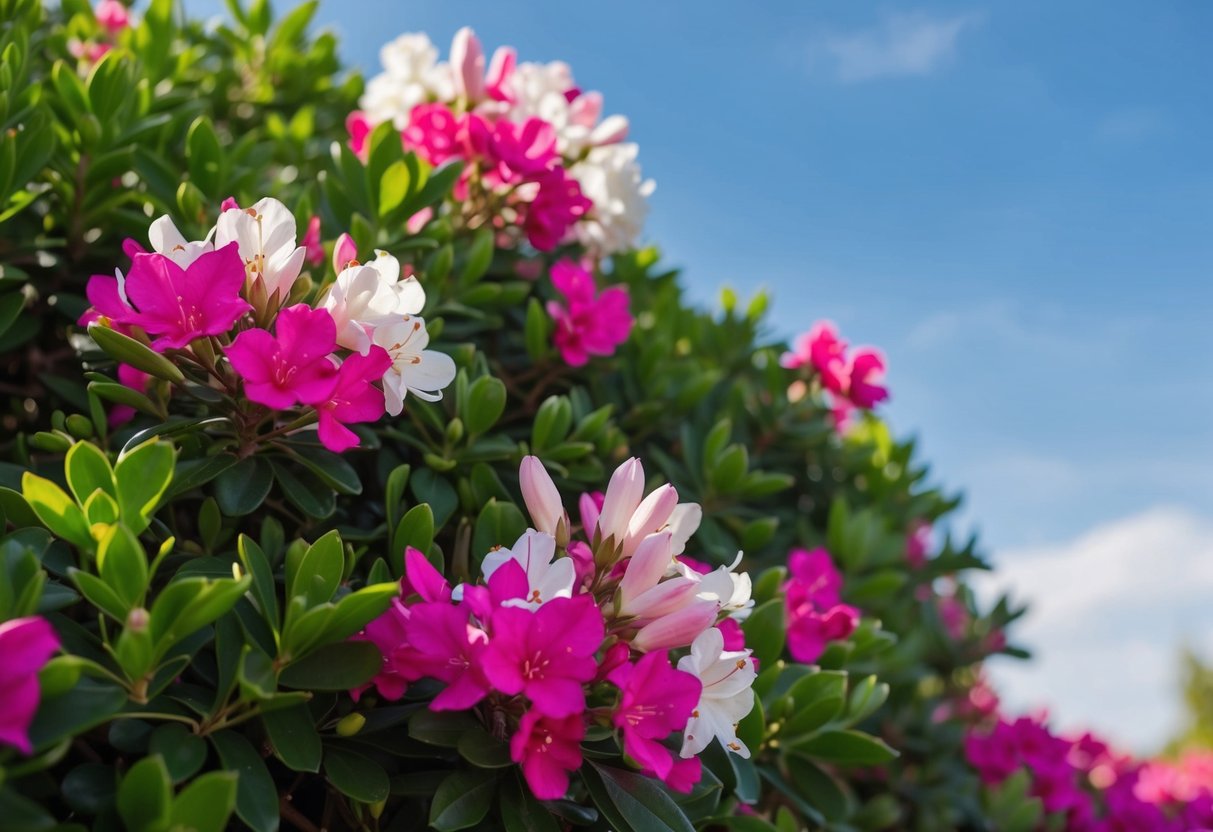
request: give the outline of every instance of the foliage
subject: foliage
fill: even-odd
[[[40,674],[42,700],[30,730],[32,756],[0,747],[0,807],[12,829],[44,829],[66,821],[88,828],[223,829],[230,816],[249,828],[511,829],[987,829],[979,782],[962,755],[967,699],[990,652],[1020,653],[1001,636],[1020,613],[1003,602],[982,610],[963,581],[967,570],[987,568],[975,541],[937,540],[920,564],[907,558],[907,544],[927,523],[942,526],[959,501],[930,485],[912,441],[898,441],[871,411],[840,433],[818,373],[779,365],[786,346],[765,326],[766,296],[743,302],[726,290],[717,312],[692,308],[653,248],[622,251],[594,263],[597,280],[626,290],[635,324],[615,354],[567,364],[551,306],[569,298],[547,275],[555,261],[584,253],[575,243],[545,254],[459,214],[460,162],[435,166],[404,147],[390,125],[372,129],[361,159],[346,146],[343,126],[363,87],[337,63],[333,35],[308,31],[313,2],[275,21],[267,2],[229,2],[230,20],[213,29],[186,19],[170,0],[154,0],[134,25],[110,34],[80,0],[45,9],[35,0],[4,0],[0,92],[0,362],[3,368],[0,621],[45,616],[63,644]],[[475,582],[492,547],[512,545],[528,525],[518,472],[525,455],[540,457],[564,495],[601,490],[615,467],[633,455],[704,514],[687,554],[718,568],[743,551],[756,605],[743,629],[758,662],[755,707],[736,729],[753,754],[747,759],[709,745],[702,778],[688,795],[669,790],[622,755],[609,725],[585,737],[584,763],[564,799],[537,801],[485,711],[435,712],[428,707],[442,686],[421,679],[394,701],[366,686],[384,666],[378,648],[356,637],[398,597],[406,546],[419,551],[453,583]],[[287,417],[230,428],[247,403],[236,388],[214,389],[181,350],[152,350],[140,332],[80,326],[90,274],[112,275],[129,236],[143,243],[151,217],[173,215],[186,240],[202,239],[228,196],[245,206],[267,195],[283,200],[302,227],[317,215],[326,241],[348,231],[356,251],[387,250],[424,286],[430,349],[450,355],[459,371],[439,402],[410,397],[400,417],[354,428],[361,447],[335,455]],[[812,665],[794,661],[787,647],[787,556],[792,549],[824,547],[841,573],[841,601],[863,614],[851,634],[830,641]],[[321,259],[290,289],[290,300],[318,306],[338,275]],[[1017,817],[1032,803],[1023,790],[1003,792],[999,809]],[[143,391],[118,383],[120,362],[152,375]],[[110,38],[113,48],[97,58],[74,53]]]

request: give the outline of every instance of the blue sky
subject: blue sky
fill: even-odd
[[[629,115],[647,175],[658,181],[647,234],[680,266],[694,298],[712,304],[721,285],[773,291],[773,326],[788,336],[822,317],[833,318],[852,342],[877,344],[888,354],[893,400],[885,412],[901,434],[917,434],[939,480],[969,494],[962,526],[975,526],[1014,584],[1037,600],[1039,621],[1065,622],[1067,606],[1084,602],[1084,617],[1067,643],[1029,623],[1043,661],[1001,673],[1016,705],[1051,703],[1064,724],[1092,723],[1144,749],[1175,719],[1170,678],[1177,638],[1207,643],[1213,635],[1213,583],[1190,579],[1213,553],[1213,495],[1208,476],[1213,448],[1213,163],[1213,108],[1208,107],[1213,6],[1198,0],[948,3],[787,2],[698,4],[360,0],[322,3],[318,21],[341,31],[344,57],[373,74],[381,42],[402,31],[426,31],[443,49],[458,26],[472,24],[488,48],[513,43],[523,60],[568,60],[582,88],[602,90],[608,111]],[[1076,563],[1126,579],[1084,595],[1082,575],[1067,582],[1038,579]],[[210,13],[217,0],[195,0],[190,7]],[[1176,568],[1153,569],[1161,557]],[[1145,680],[1124,686],[1125,673]]]

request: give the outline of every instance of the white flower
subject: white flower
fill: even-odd
[[[696,503],[680,503],[675,507],[668,520],[667,529],[672,534],[672,550],[674,555],[682,554],[685,549],[687,543],[697,530],[702,520],[702,507]]]
[[[231,208],[220,214],[215,231],[215,248],[221,248],[234,241],[244,262],[248,276],[262,281],[267,298],[276,292],[285,298],[301,271],[306,253],[305,248],[296,246],[296,222],[292,213],[277,199],[263,198],[247,209]]]
[[[723,633],[713,626],[697,636],[691,645],[690,654],[679,660],[677,669],[700,678],[703,687],[700,700],[685,728],[681,756],[687,758],[702,752],[713,738],[718,738],[726,748],[743,757],[750,757],[749,750],[737,735],[737,725],[753,709],[754,697],[752,687],[756,674],[749,649],[741,651],[724,651]]]
[[[149,240],[154,251],[168,257],[184,270],[202,254],[214,250],[214,244],[208,240],[200,241],[187,241],[175,225],[170,217],[165,215],[154,221],[149,228]],[[119,289],[125,301],[123,279],[119,276]]]
[[[704,600],[714,600],[719,606],[720,611],[725,612],[737,620],[745,620],[754,605],[752,597],[752,582],[747,572],[737,573],[733,571],[740,563],[743,555],[739,551],[734,561],[727,567],[723,566],[701,577],[697,597]],[[696,573],[684,564],[679,563],[679,567],[687,578]]]
[[[384,251],[377,250],[375,260],[367,264],[348,267],[339,274],[325,297],[323,305],[332,315],[337,327],[337,344],[366,355],[371,345],[371,335],[375,327],[396,323],[406,316],[420,313],[425,304],[425,292],[420,283],[412,276],[400,280],[400,265],[396,258]]]
[[[449,65],[437,62],[438,50],[425,34],[406,32],[383,46],[379,54],[385,71],[369,81],[359,105],[374,125],[390,120],[399,131],[407,125],[410,111],[416,106],[431,99],[448,100],[454,95]]]
[[[552,535],[529,528],[518,540],[511,549],[499,548],[487,554],[482,564],[482,572],[486,581],[503,565],[510,560],[517,561],[525,571],[528,583],[527,597],[505,600],[502,606],[517,606],[534,610],[553,598],[571,598],[576,576],[574,561],[568,557],[555,557],[556,542]]]
[[[428,336],[422,318],[406,315],[402,321],[374,328],[371,342],[384,348],[394,361],[383,378],[386,410],[394,417],[402,412],[404,399],[409,392],[428,401],[441,400],[441,391],[452,382],[456,374],[455,362],[445,353],[427,350]]]
[[[644,180],[637,160],[638,146],[634,143],[621,143],[596,147],[590,150],[585,159],[572,166],[570,173],[579,183],[583,194],[593,201],[593,209],[575,226],[578,237],[583,244],[600,254],[611,254],[631,247],[639,237],[648,208],[646,201],[656,187],[652,180]]]

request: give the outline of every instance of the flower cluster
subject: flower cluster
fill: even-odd
[[[40,617],[28,617],[0,623],[0,679],[0,746],[9,745],[28,755],[32,752],[28,729],[37,710],[41,695],[38,673],[60,646],[59,638],[48,622]]]
[[[887,389],[882,383],[885,369],[884,358],[878,350],[870,347],[858,347],[848,354],[848,344],[839,338],[834,324],[828,321],[819,321],[807,332],[797,337],[793,349],[782,356],[781,365],[789,369],[810,368],[822,386],[831,396],[834,418],[839,429],[844,428],[855,409],[869,410],[889,397]]]
[[[1141,764],[1129,756],[1115,753],[1104,741],[1089,733],[1071,737],[1051,733],[1043,717],[1000,718],[989,731],[972,730],[965,740],[966,756],[985,784],[998,785],[1018,771],[1025,770],[1030,778],[1030,793],[1041,800],[1045,811],[1064,820],[1064,829],[1080,832],[1174,832],[1207,827],[1213,822],[1213,779],[1207,756],[1198,756],[1175,765],[1163,763]]]
[[[465,165],[455,196],[477,222],[492,222],[508,242],[523,235],[534,249],[546,252],[574,239],[598,256],[629,248],[639,235],[653,183],[643,179],[636,159],[638,146],[625,141],[629,123],[621,116],[602,117],[602,95],[579,89],[566,63],[519,63],[512,48],[500,47],[487,64],[477,37],[465,27],[454,36],[449,62],[439,62],[437,49],[424,34],[404,34],[381,48],[384,72],[369,81],[360,106],[347,120],[352,150],[364,154],[368,137],[377,124],[390,123],[400,132],[404,146],[435,166],[457,158]],[[489,208],[487,214],[476,215],[478,205]]]
[[[547,310],[555,324],[553,340],[564,361],[571,366],[584,366],[591,355],[609,356],[627,339],[634,322],[629,310],[629,296],[626,286],[612,286],[598,293],[595,286],[593,274],[585,266],[569,260],[561,260],[551,268],[552,284],[564,298],[563,302],[553,300],[547,304]]]
[[[68,43],[69,51],[74,57],[89,64],[94,63],[110,51],[119,35],[132,26],[128,7],[119,0],[100,0],[92,11],[100,31],[96,40],[82,41],[73,37]]]
[[[794,550],[788,558],[788,579],[785,586],[788,650],[795,660],[802,663],[812,663],[820,657],[829,642],[844,639],[850,636],[858,624],[860,612],[853,607],[840,602],[842,577],[826,549],[819,548],[812,551]]]
[[[289,427],[296,429],[316,424],[321,443],[338,453],[359,444],[349,424],[376,422],[385,412],[398,416],[408,393],[434,401],[456,375],[451,357],[431,350],[421,312],[426,295],[415,277],[402,277],[399,261],[383,250],[367,265],[359,263],[349,235],[342,235],[334,249],[335,282],[312,305],[304,301],[311,293],[310,281],[298,281],[305,263],[324,263],[318,220],[312,219],[302,245],[297,245],[295,217],[281,202],[267,197],[244,209],[227,199],[215,225],[203,240],[187,241],[167,215],[156,220],[149,229],[150,252],[131,239],[124,247],[132,262],[127,274],[93,275],[86,288],[91,305],[80,324],[110,328],[146,344],[234,402],[233,418],[245,439],[255,439],[261,426],[285,411],[302,410]],[[120,367],[119,380],[136,389],[146,386],[146,375]]]
[[[373,685],[385,699],[400,698],[408,685],[426,677],[446,684],[428,705],[434,711],[476,709],[483,722],[508,743],[533,793],[542,800],[563,797],[582,759],[580,744],[591,726],[618,731],[623,751],[648,774],[687,792],[700,777],[699,754],[716,738],[733,753],[749,756],[736,725],[753,708],[756,670],[736,624],[751,608],[749,576],[733,572],[737,564],[701,572],[679,558],[702,515],[697,504],[679,504],[676,490],[667,483],[645,496],[643,467],[631,458],[616,470],[605,493],[581,497],[578,539],[557,489],[538,458],[526,457],[519,472],[522,491],[533,525],[509,548],[497,547],[483,557],[480,582],[451,587],[419,550],[406,550],[401,597],[359,637],[378,645],[385,662]],[[676,755],[666,745],[667,739],[681,731],[681,747]]]

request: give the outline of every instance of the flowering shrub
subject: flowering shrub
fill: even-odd
[[[340,66],[332,33],[307,31],[315,2],[275,20],[266,2],[229,2],[230,20],[203,27],[167,0],[130,12],[122,2],[0,0],[0,94],[0,638],[0,808],[6,829],[569,829],[968,829],[1043,818],[1044,793],[1015,771],[1019,747],[966,761],[966,735],[995,712],[980,666],[991,653],[1022,654],[1005,635],[1020,610],[976,603],[965,573],[985,566],[975,544],[941,533],[957,501],[929,485],[912,443],[894,439],[878,413],[888,395],[879,352],[848,348],[826,323],[789,347],[767,336],[764,295],[744,303],[726,289],[716,312],[692,308],[653,248],[636,249],[648,193],[622,118],[604,117],[600,96],[579,89],[565,64],[522,64],[505,48],[487,60],[469,29],[457,34],[445,64],[425,36],[406,34],[383,49],[384,73],[366,83]],[[1113,799],[1099,765],[1076,762],[1048,782],[1060,796],[1095,794],[1095,821]],[[1193,788],[1157,767],[1131,775],[1170,822]]]

